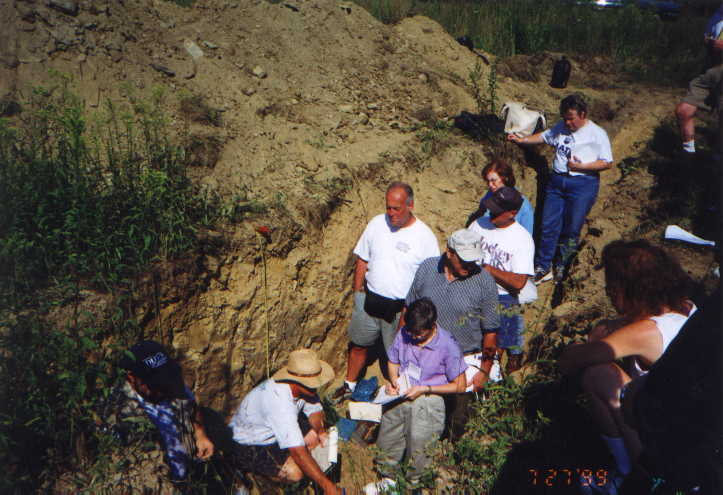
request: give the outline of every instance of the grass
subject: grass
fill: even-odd
[[[414,0],[354,0],[384,23],[396,23],[411,15],[424,15],[437,21],[454,37],[466,35],[473,39],[475,47],[502,57],[550,51],[593,56],[606,56],[615,60],[623,71],[642,80],[661,82],[661,76],[675,83],[686,81],[703,66],[703,49],[699,36],[690,36],[690,33],[702,33],[709,15],[718,5],[712,2],[713,9],[689,8],[675,21],[663,21],[654,13],[631,6],[607,11],[597,11],[585,6],[576,6],[567,1],[553,0],[542,2],[534,0],[516,0],[471,2],[463,0],[432,0],[423,2]]]

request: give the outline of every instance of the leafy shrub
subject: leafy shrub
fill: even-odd
[[[468,493],[481,494],[488,493],[494,485],[511,449],[517,444],[538,439],[542,430],[549,422],[541,412],[531,416],[525,413],[525,402],[530,389],[536,382],[545,379],[530,377],[519,384],[510,379],[485,386],[489,396],[474,407],[464,436],[453,443],[444,442],[438,456],[438,464],[454,471],[453,482],[454,486],[449,488],[452,493]]]
[[[0,362],[0,404],[0,456],[4,467],[0,482],[0,490],[4,493],[29,493],[53,482],[65,470],[80,467],[95,474],[108,473],[102,468],[109,466],[109,447],[114,441],[98,427],[101,420],[95,412],[111,390],[116,377],[115,370],[108,358],[108,351],[102,351],[97,340],[99,330],[90,325],[59,332],[35,317],[21,317],[11,321],[3,321],[3,331],[0,342],[4,354]]]
[[[182,150],[172,142],[166,131],[166,120],[162,112],[164,101],[162,92],[156,92],[148,102],[131,97],[129,103],[121,106],[108,102],[104,113],[91,120],[84,115],[82,102],[69,91],[66,81],[51,89],[35,88],[19,125],[13,127],[8,120],[0,120],[0,209],[5,213],[0,219],[0,296],[24,294],[53,278],[59,280],[82,277],[97,287],[107,288],[132,275],[152,260],[176,256],[194,246],[197,225],[214,220],[206,204],[219,200],[200,193],[186,175]]]

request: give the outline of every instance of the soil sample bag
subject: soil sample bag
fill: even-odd
[[[505,120],[504,132],[510,134],[514,134],[520,137],[531,136],[537,129],[544,129],[546,126],[546,120],[543,114],[538,111],[527,109],[522,103],[509,101],[503,105],[501,112],[501,117]]]
[[[566,88],[570,75],[571,71],[571,65],[564,55],[554,64],[550,86],[554,88]]]

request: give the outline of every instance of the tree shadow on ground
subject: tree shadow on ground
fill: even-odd
[[[213,457],[209,462],[198,464],[193,476],[194,482],[193,493],[224,494],[235,493],[233,489],[234,485],[240,483],[241,475],[234,470],[232,454],[234,442],[231,428],[227,425],[224,417],[219,412],[207,407],[201,407],[205,429],[208,437],[214,445],[215,452]]]
[[[524,407],[525,416],[532,422],[540,413],[549,419],[537,440],[520,443],[513,447],[491,491],[490,495],[555,494],[578,494],[579,490],[577,485],[580,475],[607,469],[611,462],[586,410],[575,400],[580,391],[576,381],[563,379],[552,383],[534,384],[527,389]]]
[[[580,484],[600,483],[599,479],[604,479],[614,464],[586,408],[577,399],[581,392],[577,378],[563,378],[554,382],[534,384],[528,388],[524,403],[524,414],[530,422],[541,413],[549,420],[536,440],[519,443],[511,449],[489,495],[577,495],[581,493]],[[670,488],[661,487],[652,492],[653,481],[644,474],[634,471],[626,480],[618,495],[681,495]]]
[[[477,114],[465,111],[462,111],[460,114],[454,117],[454,126],[460,130],[475,141],[480,141],[485,140],[490,141],[504,132],[504,122],[493,114]]]

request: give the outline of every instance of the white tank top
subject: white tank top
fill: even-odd
[[[663,349],[661,355],[665,353],[666,349],[679,332],[681,328],[685,323],[694,313],[698,309],[695,305],[691,303],[691,310],[687,316],[676,312],[670,312],[648,318],[655,323],[662,337],[663,343]],[[649,371],[642,369],[637,357],[634,362],[637,370],[641,375],[645,374]]]

